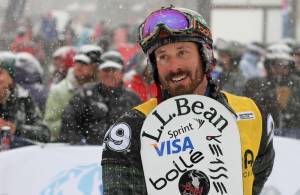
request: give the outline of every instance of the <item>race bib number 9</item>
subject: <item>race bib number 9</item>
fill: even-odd
[[[209,195],[215,194],[243,195],[242,168],[242,163],[240,137],[236,121],[233,115],[228,109],[218,102],[208,97],[196,95],[186,95],[172,98],[161,103],[148,115],[143,125],[140,137],[141,143],[141,155],[148,195],[170,194],[175,195]]]
[[[107,132],[109,133],[105,136],[105,140],[106,146],[104,147],[108,147],[112,150],[118,152],[122,152],[128,149],[130,145],[131,135],[131,129],[128,124],[124,123],[118,123],[111,127],[111,129]]]

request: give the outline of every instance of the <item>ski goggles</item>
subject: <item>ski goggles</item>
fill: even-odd
[[[208,28],[205,26],[197,19],[190,14],[181,12],[180,10],[168,8],[169,9],[163,9],[156,11],[152,13],[147,17],[145,21],[139,28],[139,38],[142,44],[156,35],[160,28],[162,27],[170,33],[173,34],[185,34],[195,32],[199,32],[203,36],[211,40],[211,34]]]

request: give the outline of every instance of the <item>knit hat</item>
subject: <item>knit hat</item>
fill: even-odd
[[[123,69],[123,65],[114,61],[108,60],[106,61],[105,61],[101,64],[99,65],[98,69],[100,70],[108,68],[112,68],[114,69],[121,70]]]
[[[111,51],[108,51],[102,54],[104,55],[101,56],[101,60],[104,61],[112,61],[118,63],[120,65],[124,66],[125,64],[124,60],[120,52],[113,50],[109,50]]]
[[[88,56],[84,54],[77,54],[76,56],[75,54],[74,61],[75,62],[77,62],[85,64],[91,64],[92,62],[92,61],[89,56]]]
[[[0,52],[0,68],[2,68],[6,70],[14,81],[16,73],[15,62],[15,58],[14,54],[13,54],[9,52]]]

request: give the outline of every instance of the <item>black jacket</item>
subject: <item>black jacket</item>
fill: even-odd
[[[294,75],[290,75],[281,81],[280,82],[269,77],[263,78],[255,78],[248,81],[245,87],[244,91],[244,95],[251,98],[255,100],[256,102],[261,108],[263,112],[270,112],[276,121],[278,121],[278,129],[274,132],[278,135],[296,138],[300,139],[300,123],[299,119],[300,115],[299,108],[300,110],[300,78]]]
[[[62,126],[60,138],[63,142],[68,142],[74,144],[102,144],[104,135],[105,135],[107,129],[124,113],[134,106],[135,106],[142,102],[136,94],[121,87],[114,89],[110,89],[99,83],[91,83],[93,84],[88,84],[78,91],[70,101],[62,115]]]
[[[32,99],[29,95],[29,92],[18,85],[16,85],[11,91],[8,99],[4,105],[0,105],[0,117],[5,120],[11,122],[16,125],[15,142],[12,143],[12,147],[19,147],[25,145],[29,142],[23,140],[23,138],[28,139],[32,141],[47,142],[50,140],[50,132],[46,125],[42,123],[42,118],[41,113],[38,107],[34,103]]]

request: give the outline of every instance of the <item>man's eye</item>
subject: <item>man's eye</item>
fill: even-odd
[[[158,56],[157,60],[166,60],[167,59],[167,55],[162,55]]]
[[[180,56],[184,56],[188,55],[188,52],[184,50],[182,50],[178,52],[179,57]]]

